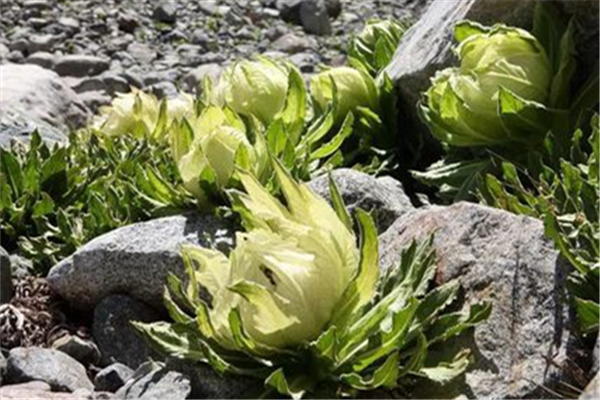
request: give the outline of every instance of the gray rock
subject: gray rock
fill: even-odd
[[[300,7],[300,20],[305,32],[317,35],[329,35],[332,33],[332,29],[324,0],[304,0]]]
[[[47,52],[51,51],[57,40],[53,35],[49,34],[43,35],[34,35],[30,37],[28,41],[26,46],[26,50],[28,54],[32,54],[36,52],[41,52],[39,51]]]
[[[80,388],[93,390],[93,385],[87,376],[85,368],[75,360],[69,356],[59,351],[35,347],[24,348],[19,347],[11,350],[7,362],[7,371],[6,378],[8,382],[13,383],[29,382],[35,380],[45,382],[55,391],[74,391]]]
[[[190,398],[199,399],[224,399],[251,398],[250,393],[256,392],[257,381],[255,380],[240,376],[235,377],[218,375],[209,365],[182,359],[170,358],[166,361],[166,369],[172,371],[177,371],[190,379],[191,385],[191,393]]]
[[[85,105],[86,107],[95,112],[102,106],[110,104],[112,99],[110,95],[103,91],[85,91],[87,92],[80,93],[79,96],[81,100]]]
[[[72,255],[52,268],[47,277],[50,286],[73,306],[82,309],[90,309],[99,303],[102,298],[115,293],[127,294],[158,308],[162,307],[162,296],[167,273],[172,272],[181,277],[185,275],[179,248],[182,243],[191,243],[207,247],[213,245],[222,250],[228,249],[233,243],[233,234],[228,221],[209,215],[200,215],[189,213],[130,225],[110,232],[89,242]]]
[[[172,98],[178,96],[178,92],[177,88],[173,82],[167,81],[163,81],[154,84],[147,87],[147,91],[149,91],[155,95],[158,99],[167,98]]]
[[[53,70],[55,63],[55,58],[54,54],[46,52],[37,52],[30,55],[26,58],[25,62],[29,64],[34,64],[39,66],[43,68]]]
[[[48,400],[52,399],[61,400],[83,400],[83,398],[77,394],[64,392],[52,392],[50,385],[39,381],[34,381],[25,383],[0,386],[0,398],[4,400],[21,400],[25,399]]]
[[[162,318],[159,313],[142,302],[127,296],[119,295],[113,295],[103,299],[94,310],[93,335],[100,349],[105,364],[118,362],[126,365],[131,368],[136,368],[150,358],[151,352],[141,336],[137,334],[130,321],[154,322]]]
[[[197,67],[192,70],[183,78],[182,82],[184,90],[195,93],[200,93],[202,81],[206,75],[211,78],[213,82],[217,82],[224,68],[218,64],[211,63],[209,64],[204,64]]]
[[[136,13],[130,10],[125,10],[118,13],[117,20],[118,28],[125,32],[133,33],[138,26],[139,26],[139,22],[138,17]]]
[[[275,0],[275,6],[283,20],[289,22],[299,25],[301,25],[301,8],[303,3],[313,1],[311,0]],[[326,0],[322,2],[324,7],[328,16],[332,18],[336,18],[340,15],[342,7],[340,0]]]
[[[54,70],[61,76],[73,76],[78,77],[98,75],[109,68],[109,60],[100,57],[84,55],[66,55],[57,59]]]
[[[542,398],[548,395],[544,388],[552,388],[557,381],[566,381],[562,369],[554,367],[565,361],[567,343],[570,336],[570,326],[567,315],[568,306],[564,301],[564,285],[568,269],[550,240],[544,237],[543,223],[539,220],[465,202],[446,207],[437,206],[419,209],[399,219],[380,237],[380,266],[386,269],[397,262],[402,248],[415,238],[422,239],[435,232],[435,245],[438,267],[436,281],[440,283],[457,278],[462,285],[466,304],[483,300],[492,302],[493,309],[489,320],[475,329],[474,340],[469,343],[475,357],[475,365],[466,375],[466,380],[457,387],[458,393],[452,394],[449,388],[427,387],[416,398],[436,398],[441,392],[444,397],[453,398],[458,394],[468,393],[472,398]]]
[[[415,209],[404,192],[401,183],[389,177],[376,178],[367,174],[351,169],[338,169],[331,172],[332,176],[348,209],[352,215],[357,208],[361,208],[367,211],[372,212],[379,232],[383,232],[401,216]],[[321,176],[309,182],[309,187],[317,194],[330,201],[329,184],[328,176]]]
[[[153,18],[160,22],[171,24],[175,23],[177,19],[177,7],[175,2],[171,1],[166,1],[156,7],[153,12]]]
[[[34,273],[33,264],[30,260],[23,257],[17,254],[11,254],[10,257],[10,262],[11,266],[12,274],[14,278],[20,279],[28,275],[32,275]]]
[[[0,304],[8,303],[12,297],[12,276],[11,261],[9,255],[4,248],[0,246]]]
[[[316,45],[314,41],[310,38],[306,36],[301,36],[294,33],[289,33],[280,37],[274,41],[271,45],[272,50],[284,52],[289,54],[293,54],[304,51],[310,49],[315,49]]]
[[[22,113],[12,111],[0,112],[0,147],[5,148],[9,148],[12,141],[28,142],[30,137],[31,133],[37,129],[41,137],[47,144],[52,145],[56,143],[64,143],[68,140],[66,132],[61,131],[43,121],[34,119]]]
[[[189,397],[191,393],[191,386],[189,378],[175,371],[170,371],[165,368],[157,368],[143,375],[135,377],[115,393],[114,399],[141,399],[154,400],[158,399],[183,400]],[[140,371],[136,371],[137,376]]]
[[[120,363],[114,363],[103,369],[97,374],[94,380],[95,388],[97,391],[115,392],[123,386],[133,375],[134,371],[125,365]]]
[[[500,22],[528,29],[532,27],[532,18],[535,5],[539,0],[526,1],[516,0],[471,0],[457,1],[435,0],[430,2],[420,19],[407,31],[386,71],[401,89],[398,107],[407,113],[408,120],[415,124],[414,128],[425,132],[424,127],[418,123],[417,109],[416,105],[422,94],[430,85],[430,79],[435,72],[446,67],[456,61],[451,49],[455,43],[453,39],[453,27],[460,20],[467,19],[489,25]],[[583,40],[579,42],[580,58],[585,66],[584,70],[589,72],[598,59],[599,5],[598,1],[592,0],[573,1],[559,0],[558,5],[562,5],[566,14],[573,14],[583,25]],[[589,76],[583,72],[582,77]]]
[[[205,0],[201,2],[198,2],[198,7],[200,11],[204,14],[208,16],[213,16],[220,15],[219,7],[216,1],[214,0]]]
[[[135,59],[138,63],[142,65],[146,65],[152,62],[157,58],[157,54],[156,50],[145,44],[137,42],[133,42],[127,46],[127,53]]]
[[[78,19],[71,17],[63,17],[59,18],[58,23],[61,27],[67,28],[73,31],[78,31],[80,27],[80,23]]]
[[[0,100],[0,138],[3,143],[10,137],[31,133],[30,126],[42,125],[45,135],[53,139],[65,138],[69,128],[76,128],[82,126],[88,118],[88,110],[78,97],[60,78],[55,72],[31,64],[25,65],[5,64],[0,66],[0,85],[2,89],[2,96]],[[50,129],[44,125],[50,125]]]
[[[596,374],[586,387],[578,399],[582,400],[597,400],[600,396],[600,378],[599,374]]]
[[[306,73],[310,73],[314,72],[316,66],[319,62],[319,57],[312,53],[298,53],[289,57],[289,61],[297,67],[301,72]]]
[[[25,57],[24,56],[22,52],[17,50],[13,50],[6,57],[8,61],[18,63],[24,60]]]
[[[90,340],[82,338],[78,336],[68,334],[63,336],[52,342],[51,348],[58,350],[72,357],[84,365],[97,364],[100,360],[101,355],[99,350],[95,343]]]

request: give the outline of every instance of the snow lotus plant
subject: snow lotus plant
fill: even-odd
[[[372,76],[377,76],[390,62],[404,33],[408,27],[407,23],[389,19],[391,20],[372,20],[368,21],[362,31],[355,37],[351,40],[348,52],[351,66],[358,62],[364,66]]]
[[[220,252],[189,245],[181,247],[188,278],[186,285],[175,275],[169,276],[164,301],[173,322],[133,323],[137,330],[158,350],[169,355],[208,364],[220,373],[254,377],[266,391],[265,396],[287,395],[292,397],[354,395],[358,391],[401,386],[410,380],[429,379],[444,382],[462,373],[469,363],[468,351],[447,346],[446,340],[483,321],[490,313],[489,305],[475,304],[466,312],[446,312],[459,290],[458,282],[450,282],[427,292],[436,269],[430,239],[418,245],[414,243],[403,253],[399,264],[382,273],[378,267],[377,231],[370,216],[359,210],[355,216],[361,233],[358,248],[351,220],[344,207],[335,185],[331,184],[334,208],[303,185],[296,183],[279,162],[275,162],[273,167],[285,201],[281,201],[272,195],[250,174],[240,171],[239,175],[245,191],[231,193],[235,208],[243,219],[247,232],[237,234],[237,244],[228,257]]]
[[[276,62],[267,58],[260,58],[256,61],[244,60],[236,62],[224,71],[214,93],[217,104],[226,105],[241,115],[255,116],[265,125],[269,125],[284,108],[288,91],[289,66],[283,63]]]
[[[350,67],[336,67],[324,71],[312,77],[310,83],[312,96],[320,110],[325,110],[328,105],[333,105],[335,118],[337,122],[341,122],[349,112],[355,112],[360,107],[364,109],[378,110],[379,97],[378,88],[373,78],[368,74],[362,70]]]
[[[133,88],[130,93],[118,93],[116,98],[112,102],[110,106],[100,108],[100,114],[93,123],[92,127],[108,136],[131,135],[138,138],[144,137],[155,138],[162,138],[166,130],[172,122],[185,117],[192,117],[195,113],[195,100],[190,94],[180,93],[178,97],[160,101],[153,95]]]
[[[542,44],[531,34],[525,30],[499,25],[489,28],[474,23],[467,22],[456,25],[454,33],[459,44],[455,51],[460,60],[460,66],[437,72],[421,106],[422,115],[433,135],[444,142],[454,146],[481,146],[500,145],[512,142],[528,142],[542,140],[548,129],[543,110],[550,97],[553,72],[551,63]]]
[[[221,192],[223,188],[230,187],[229,182],[232,178],[236,167],[244,168],[250,171],[256,176],[260,177],[263,173],[266,166],[267,148],[261,134],[257,135],[254,144],[247,138],[246,126],[239,116],[230,109],[213,106],[206,106],[199,116],[183,120],[171,127],[170,134],[171,152],[178,167],[185,188],[202,202],[206,202],[210,196]]]

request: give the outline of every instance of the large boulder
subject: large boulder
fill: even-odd
[[[23,130],[30,130],[39,124],[43,127],[49,126],[62,133],[52,132],[50,136],[60,135],[65,140],[69,129],[81,127],[86,121],[88,116],[88,111],[78,97],[76,93],[67,86],[56,73],[33,64],[18,65],[14,64],[0,65],[0,85],[2,92],[0,99],[0,142],[6,142],[12,136],[24,135]],[[54,129],[45,129],[51,132]],[[16,128],[11,127],[16,124]]]
[[[96,306],[104,297],[113,294],[125,294],[158,308],[162,308],[162,295],[167,275],[170,271],[181,277],[185,276],[183,264],[180,254],[180,246],[185,243],[216,247],[224,251],[231,246],[233,241],[233,234],[227,221],[208,214],[202,215],[190,213],[133,224],[107,233],[89,242],[72,255],[52,268],[47,278],[51,287],[74,307],[89,310]]]
[[[568,269],[551,242],[544,237],[543,223],[538,220],[470,203],[458,203],[449,207],[436,206],[419,209],[399,219],[380,238],[380,266],[387,269],[398,261],[401,250],[414,239],[422,239],[433,233],[438,267],[436,279],[438,283],[458,278],[464,290],[465,305],[482,300],[492,302],[492,313],[488,321],[477,328],[470,343],[475,357],[475,367],[467,373],[465,382],[455,388],[457,394],[467,394],[475,398],[543,398],[548,395],[544,388],[552,388],[556,381],[569,381],[562,368],[555,367],[565,361],[570,335],[570,326],[564,294],[564,284]],[[427,398],[437,398],[440,394],[435,386],[430,386],[431,391],[419,394]],[[444,388],[441,393],[450,397],[450,388]]]
[[[453,27],[459,21],[467,19],[489,25],[500,23],[531,29],[535,5],[539,0],[524,1],[520,0],[433,0],[417,22],[407,31],[386,71],[400,89],[399,109],[404,115],[403,125],[407,132],[417,129],[425,133],[425,128],[418,123],[417,110],[417,103],[422,94],[430,85],[430,78],[439,70],[457,62],[451,50],[455,42],[453,38]],[[581,27],[578,44],[579,60],[583,66],[581,75],[583,79],[598,60],[599,4],[598,0],[583,0],[577,1],[559,0],[554,2],[560,9],[567,19],[569,15],[575,16]]]
[[[376,178],[367,174],[351,169],[337,169],[332,172],[332,176],[348,209],[352,215],[357,208],[361,208],[372,213],[380,233],[384,232],[389,226],[401,216],[414,209],[400,182],[390,177],[382,177]],[[331,202],[329,187],[329,177],[325,175],[314,179],[307,185],[317,194]]]

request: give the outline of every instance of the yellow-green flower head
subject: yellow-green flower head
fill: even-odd
[[[224,187],[231,177],[234,171],[236,155],[240,146],[245,146],[250,166],[256,166],[260,163],[256,158],[256,151],[246,136],[244,124],[232,113],[228,113],[220,107],[210,106],[205,108],[200,116],[189,120],[194,133],[193,141],[186,154],[176,160],[185,188],[202,200],[204,195],[199,183],[199,177],[206,168],[210,167],[215,175],[217,184]]]
[[[357,38],[362,50],[372,53],[375,51],[375,47],[379,38],[384,37],[393,43],[397,43],[400,39],[403,28],[399,23],[393,20],[375,20],[367,22],[367,23]]]
[[[310,82],[311,94],[321,110],[325,110],[334,100],[334,84],[337,100],[337,108],[335,111],[335,118],[338,122],[342,121],[349,112],[354,110],[360,106],[373,109],[377,109],[378,105],[378,90],[374,80],[368,74],[351,67],[337,67],[322,72],[312,77]]]
[[[291,347],[316,338],[330,320],[336,306],[358,269],[359,255],[354,234],[348,229],[329,205],[305,186],[297,183],[277,163],[274,167],[286,201],[286,206],[275,198],[251,175],[243,172],[239,174],[247,194],[240,194],[239,200],[250,232],[237,234],[237,245],[228,258],[220,252],[194,247],[185,247],[184,252],[193,257],[201,265],[196,277],[212,296],[212,308],[209,312],[210,320],[221,345],[235,349],[228,317],[234,308],[239,309],[244,329],[251,338],[266,348],[278,348]]]
[[[270,124],[279,112],[284,109],[288,87],[288,73],[285,67],[267,59],[261,59],[257,61],[250,61],[246,60],[237,62],[228,68],[222,75],[216,89],[216,95],[219,100],[241,115],[253,115],[266,125]]]
[[[132,134],[138,137],[144,137],[152,134],[156,127],[159,119],[161,102],[153,95],[134,89],[129,93],[118,93],[116,98],[112,102],[110,106],[105,106],[100,109],[100,116],[95,119],[93,126],[108,136],[116,136],[128,134]],[[175,119],[179,119],[185,116],[190,116],[194,114],[194,100],[192,96],[188,94],[182,93],[176,98],[166,100],[167,120],[167,126]]]
[[[543,104],[548,100],[552,77],[552,69],[544,49],[534,36],[521,29],[499,25],[489,30],[467,35],[455,50],[460,60],[460,66],[438,72],[432,80],[432,85],[425,95],[424,114],[432,133],[445,142],[457,146],[473,146],[502,144],[509,140],[498,112],[498,103],[500,91],[505,89],[523,100]]]

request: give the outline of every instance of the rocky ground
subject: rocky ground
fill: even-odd
[[[222,67],[233,60],[263,54],[288,58],[305,73],[310,73],[321,63],[337,65],[345,62],[345,47],[351,34],[358,31],[369,18],[411,17],[424,1],[414,0],[395,1],[391,0],[346,1],[334,0],[316,2],[260,0],[147,1],[83,0],[69,1],[47,0],[5,0],[0,18],[0,60],[5,63],[35,64],[58,73],[81,97],[84,104],[94,111],[99,105],[108,103],[115,92],[127,91],[129,86],[150,90],[160,95],[171,95],[179,88],[193,92],[204,74],[218,75]]]
[[[83,125],[100,105],[108,103],[115,93],[137,87],[167,96],[181,89],[193,92],[204,75],[217,76],[226,64],[238,58],[261,54],[286,57],[308,75],[322,63],[337,65],[345,62],[344,48],[350,35],[360,29],[368,18],[418,18],[428,0],[313,1],[309,0],[197,1],[2,0],[0,49],[2,92],[0,103],[0,146],[38,126],[48,141],[62,141],[69,127]],[[178,248],[183,242],[227,248],[233,244],[233,233],[227,221],[211,216],[184,214],[131,225],[100,236],[54,267],[46,280],[26,277],[27,261],[0,249],[2,276],[0,324],[3,333],[0,360],[0,398],[79,399],[137,399],[238,398],[247,393],[245,380],[219,377],[208,368],[156,356],[132,329],[130,319],[148,322],[165,319],[161,296],[167,271],[184,275]],[[486,300],[493,302],[493,315],[475,334],[471,345],[476,363],[463,380],[452,387],[425,387],[422,398],[595,398],[597,386],[598,355],[578,333],[564,299],[565,266],[551,242],[543,236],[543,222],[470,203],[415,208],[405,194],[401,183],[389,177],[377,178],[345,168],[333,173],[349,210],[359,207],[374,212],[380,236],[380,261],[383,269],[395,263],[400,249],[414,238],[422,238],[437,229],[435,241],[439,267],[437,281],[460,278],[465,301]],[[498,7],[477,7],[488,0],[463,1],[461,6],[448,10],[450,2],[439,0],[407,37],[389,71],[403,87],[401,102],[412,105],[433,71],[449,61],[449,26],[464,16],[482,21],[530,17],[531,8],[523,2],[494,2]],[[308,183],[317,193],[327,197],[327,180],[320,177]],[[13,274],[15,287],[6,286],[6,269]]]

